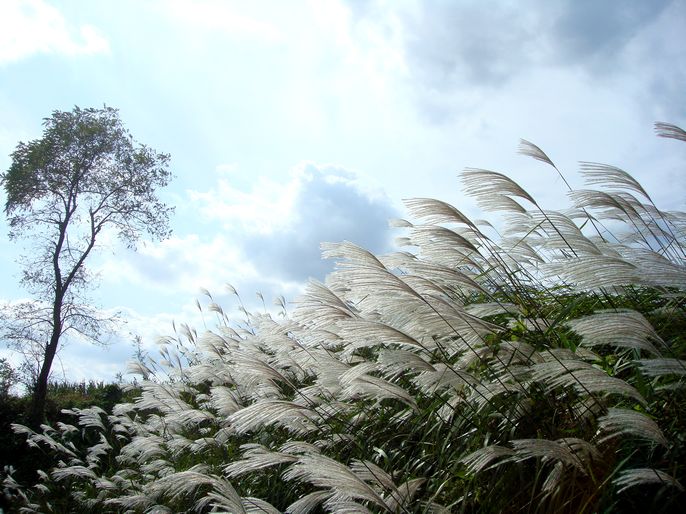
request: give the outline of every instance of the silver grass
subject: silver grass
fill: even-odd
[[[323,490],[319,491],[316,491],[303,496],[287,507],[285,512],[288,514],[308,514],[317,508],[321,504],[330,498],[333,493],[328,490]]]
[[[448,508],[444,506],[434,502],[423,502],[423,506],[425,514],[450,514],[452,511]]]
[[[55,480],[59,481],[71,478],[79,478],[91,480],[95,480],[97,477],[93,470],[84,466],[70,466],[65,468],[57,468],[52,471],[51,475]]]
[[[587,467],[591,464],[590,460],[583,458],[584,454],[575,452],[571,446],[564,440],[555,441],[543,439],[516,439],[509,442],[515,451],[510,460],[518,462],[532,458],[541,458],[545,460],[553,460],[561,462],[565,465],[576,468],[580,472],[587,474]],[[593,455],[593,452],[585,452],[586,457]]]
[[[145,381],[154,373],[148,366],[143,363],[139,361],[129,361],[127,364],[127,373],[130,374],[140,375]]]
[[[622,370],[634,365],[647,377],[660,379],[654,387],[679,387],[686,372],[686,361],[658,357],[664,343],[643,316],[629,311],[600,312],[567,323],[584,341],[575,351],[563,348],[536,351],[534,341],[558,324],[518,298],[502,304],[486,299],[535,291],[561,287],[564,294],[587,290],[622,294],[624,285],[676,288],[663,297],[678,306],[683,299],[686,255],[679,242],[686,234],[686,214],[661,212],[629,174],[615,168],[587,163],[584,167],[589,182],[606,184],[610,191],[582,191],[569,194],[576,207],[570,211],[542,211],[528,193],[502,174],[483,170],[466,170],[463,181],[484,207],[507,210],[505,225],[473,222],[447,203],[425,199],[407,200],[410,214],[428,224],[396,222],[410,251],[378,257],[351,243],[323,244],[323,256],[339,261],[325,284],[311,282],[291,317],[276,322],[269,314],[252,314],[241,305],[245,320],[235,325],[209,295],[208,311],[216,314],[217,331],[199,334],[186,324],[175,327],[176,337],[163,340],[160,351],[168,370],[149,362],[136,365],[145,378],[137,404],[117,406],[112,417],[95,410],[70,411],[79,418],[78,426],[45,427],[40,435],[26,430],[31,445],[49,445],[62,461],[38,484],[48,495],[50,483],[73,479],[96,492],[75,489],[69,499],[87,510],[170,512],[171,508],[221,512],[277,512],[265,499],[239,496],[228,481],[211,473],[216,463],[181,469],[215,454],[213,448],[243,444],[241,459],[221,465],[227,478],[237,477],[278,466],[286,468],[281,478],[306,483],[317,489],[289,506],[287,512],[448,511],[417,495],[422,483],[427,483],[427,498],[438,496],[435,479],[413,478],[396,487],[394,480],[409,468],[390,473],[355,451],[348,466],[323,454],[360,446],[358,430],[383,412],[390,432],[415,422],[418,399],[438,402],[430,426],[459,422],[466,442],[478,435],[469,418],[479,416],[499,430],[528,429],[523,420],[535,413],[539,389],[566,405],[564,417],[598,430],[593,439],[517,439],[479,449],[461,460],[473,474],[503,464],[540,458],[543,499],[559,494],[571,474],[589,472],[602,459],[598,447],[617,438],[637,437],[665,446],[668,442],[656,423],[641,412],[613,407],[616,395],[646,404],[636,388],[602,369],[592,348],[601,345],[644,351],[655,358],[633,361],[621,356]],[[647,469],[629,470],[614,480],[620,490],[644,483],[678,483],[662,471]],[[549,157],[533,144],[523,140],[519,151],[554,167]],[[77,451],[74,442],[85,427],[95,432],[98,443]],[[497,335],[509,326],[531,332],[518,341],[502,341]],[[98,468],[114,457],[120,468],[110,476],[99,476]],[[269,439],[275,425],[295,439]],[[597,237],[587,235],[599,220],[610,220]],[[593,477],[602,488],[613,475]],[[672,135],[684,134],[666,126],[662,129]],[[528,201],[539,210],[524,211]]]
[[[415,316],[409,318],[407,324],[402,323],[403,319],[398,316],[394,317],[404,329],[412,333],[416,328],[424,327],[423,333],[432,337],[438,335],[454,339],[456,335],[463,342],[469,345],[476,344],[481,341],[482,337],[491,334],[495,334],[503,330],[501,326],[471,315],[459,304],[444,297],[431,297],[427,303],[421,309],[417,308],[414,312]]]
[[[113,506],[118,507],[127,511],[136,510],[147,512],[154,512],[148,509],[155,503],[148,495],[141,493],[133,494],[124,495],[108,499],[104,502],[106,506]]]
[[[556,462],[552,467],[545,479],[541,488],[545,496],[550,496],[559,491],[559,487],[565,477],[564,470],[565,468],[563,462]]]
[[[477,450],[460,459],[460,462],[466,466],[469,472],[477,474],[491,467],[499,465],[503,458],[507,458],[512,457],[516,452],[512,449],[507,447],[496,445],[490,445]]]
[[[184,427],[189,428],[215,419],[215,416],[210,412],[203,410],[191,408],[184,409],[179,409],[169,412],[166,418],[167,422],[171,424],[178,424]]]
[[[100,442],[92,446],[88,449],[87,456],[86,458],[89,464],[94,464],[98,463],[100,458],[108,453],[108,451],[112,449],[112,447],[103,433],[100,433]]]
[[[340,243],[321,243],[322,259],[342,259],[346,261],[355,263],[366,266],[369,266],[381,269],[385,269],[385,267],[377,257],[367,250],[348,241],[344,241]]]
[[[234,361],[233,372],[235,378],[241,385],[244,390],[253,398],[277,398],[281,396],[278,384],[284,384],[292,386],[291,381],[286,375],[265,361],[268,355],[242,350],[233,352],[232,357]]]
[[[465,193],[475,197],[478,202],[488,202],[489,197],[498,196],[513,196],[527,200],[533,205],[537,205],[534,199],[522,188],[511,179],[503,174],[496,172],[482,169],[468,168],[461,175]]]
[[[655,131],[659,137],[670,138],[679,140],[686,141],[686,131],[675,125],[663,122],[655,122]]]
[[[321,402],[314,410],[322,421],[322,423],[332,418],[338,418],[343,417],[355,409],[353,404],[336,400],[324,399]],[[326,425],[320,424],[320,431],[326,430]]]
[[[488,212],[495,211],[502,211],[511,212],[526,213],[527,209],[518,202],[509,196],[503,195],[504,194],[490,193],[492,194],[487,194],[477,197],[477,203],[481,209]]]
[[[660,353],[650,340],[658,342],[663,346],[667,346],[643,315],[636,311],[624,309],[620,310],[612,310],[600,311],[588,316],[566,322],[569,327],[582,337],[582,344],[588,346],[609,345],[621,348],[628,348],[642,350],[654,355],[659,355]]]
[[[493,400],[501,396],[514,395],[527,396],[527,390],[522,384],[514,382],[509,382],[500,380],[495,382],[483,382],[474,387],[472,392],[468,399],[469,402],[475,405],[477,412],[491,405]]]
[[[509,320],[508,325],[509,328],[512,328],[520,326],[524,327],[527,331],[532,332],[546,332],[551,325],[552,327],[553,321],[548,319],[542,318],[523,318],[519,319],[513,319]]]
[[[213,354],[217,356],[221,356],[234,349],[238,348],[239,344],[236,340],[221,335],[211,331],[205,331],[200,337],[198,341],[198,348],[204,352]]]
[[[212,437],[201,437],[192,441],[192,443],[189,448],[189,451],[193,453],[199,453],[209,448],[214,447],[218,447],[222,445]]]
[[[503,237],[500,242],[500,248],[493,250],[500,256],[506,256],[512,259],[513,263],[513,267],[518,267],[523,264],[534,265],[545,261],[541,253],[521,237]]]
[[[363,505],[362,505],[350,500],[343,500],[337,499],[335,496],[324,502],[328,512],[333,512],[339,514],[372,514],[372,511]]]
[[[557,361],[580,360],[593,364],[602,360],[599,355],[590,349],[582,346],[576,346],[578,347],[574,350],[566,348],[549,348],[539,353],[541,360],[545,362]]]
[[[384,267],[347,263],[337,263],[337,268],[329,277],[330,286],[337,291],[343,292],[348,291],[348,300],[359,302],[364,298],[370,298],[377,302],[381,299],[376,296],[382,293],[386,295],[386,301],[400,297],[414,298],[416,301],[423,302],[422,297],[402,280]],[[355,297],[351,298],[352,293]]]
[[[79,429],[75,426],[70,424],[66,424],[62,422],[57,422],[56,425],[59,431],[63,434],[75,433],[79,431]]]
[[[285,453],[294,455],[305,454],[318,454],[322,452],[316,445],[303,441],[292,440],[283,444],[278,450]]]
[[[650,377],[661,377],[667,375],[686,376],[686,360],[682,360],[673,358],[655,358],[653,359],[644,359],[636,361],[642,373]]]
[[[634,226],[639,234],[642,232],[638,229],[637,223],[642,223],[642,219],[640,215],[633,206],[618,194],[604,191],[590,190],[576,190],[568,192],[568,195],[572,201],[575,208],[583,210],[592,210],[596,219],[615,221],[624,223],[628,223]]]
[[[196,383],[209,383],[213,385],[236,385],[232,372],[233,370],[229,364],[226,355],[218,360],[210,360],[195,364],[185,372],[185,378]]]
[[[451,389],[455,391],[462,391],[467,386],[473,386],[479,383],[478,379],[467,371],[439,362],[433,364],[434,371],[426,371],[418,374],[412,378],[412,382],[424,393],[430,395],[440,392],[446,389]]]
[[[490,302],[488,303],[477,303],[468,305],[465,309],[467,313],[473,316],[481,318],[503,314],[521,314],[521,310],[519,306],[511,303]]]
[[[483,359],[488,359],[492,360],[492,366],[495,371],[502,371],[506,375],[507,368],[516,364],[538,363],[544,360],[544,353],[537,352],[534,347],[527,343],[519,341],[505,341],[500,344],[495,352],[491,347],[483,347]]]
[[[235,490],[231,483],[224,479],[215,475],[203,475],[197,480],[204,480],[206,484],[210,485],[212,490],[202,498],[197,501],[195,505],[195,509],[201,512],[209,506],[213,507],[213,511],[224,509],[233,514],[242,514],[248,512],[242,499]],[[190,479],[195,478],[191,475]]]
[[[432,372],[436,369],[430,364],[426,360],[416,353],[408,350],[393,350],[385,349],[380,351],[377,360],[379,370],[383,373],[393,376],[402,374],[406,370],[410,370],[414,372],[427,371]]]
[[[210,393],[211,403],[212,407],[216,410],[219,416],[227,417],[239,410],[243,406],[239,403],[240,399],[234,390],[228,387],[222,386],[216,386],[211,388]]]
[[[436,263],[428,263],[406,253],[395,253],[383,259],[387,265],[400,269],[406,273],[434,283],[441,287],[437,291],[463,290],[466,292],[479,292],[486,293],[482,286],[466,273],[453,267],[443,265]]]
[[[389,228],[410,228],[414,226],[412,223],[407,220],[399,218],[392,218],[388,220],[388,224]]]
[[[332,500],[337,501],[359,500],[368,501],[386,510],[386,505],[382,497],[368,484],[346,466],[339,462],[322,455],[302,455],[296,463],[290,466],[282,476],[287,481],[291,480],[309,483],[314,486],[331,490],[333,495],[327,502]]]
[[[627,189],[640,194],[650,201],[650,197],[640,184],[627,172],[616,167],[604,164],[589,162],[581,162],[581,174],[585,177],[587,184],[601,185],[607,188]]]
[[[33,489],[39,491],[43,494],[45,495],[49,494],[50,490],[50,488],[43,484],[37,484],[33,486]]]
[[[646,401],[636,389],[624,380],[609,376],[604,370],[596,368],[584,361],[578,360],[572,360],[560,361],[556,360],[531,366],[531,378],[543,385],[545,389],[550,391],[559,387],[572,387],[579,395],[618,395],[632,398],[645,405]]]
[[[377,316],[381,319],[375,321],[391,327],[396,331],[408,336],[403,340],[411,344],[412,339],[421,346],[431,350],[436,349],[435,334],[444,334],[451,328],[442,313],[447,314],[445,306],[434,305],[418,297],[406,297],[402,299],[388,295],[385,297],[365,298],[365,304],[375,308],[376,312],[383,312],[383,316]],[[398,333],[396,341],[403,341],[402,335]],[[452,308],[450,312],[454,315]]]
[[[421,478],[408,481],[403,484],[399,487],[396,486],[391,475],[372,462],[368,461],[360,461],[358,460],[351,463],[350,468],[356,475],[379,490],[384,491],[383,496],[387,506],[392,512],[398,512],[412,497],[425,480]]]
[[[65,455],[73,458],[77,458],[77,455],[73,451],[63,444],[48,435],[35,433],[34,431],[20,424],[10,424],[12,430],[17,434],[24,434],[28,436],[27,443],[31,446],[36,447],[40,444],[44,444],[57,453]]]
[[[596,446],[596,445],[583,439],[571,437],[557,439],[556,442],[568,449],[575,455],[581,464],[587,467],[591,467],[596,462],[600,462],[603,458],[601,453]]]
[[[454,230],[437,225],[414,225],[408,232],[408,237],[414,246],[418,246],[423,253],[432,248],[438,248],[451,249],[454,251],[464,252],[467,256],[473,253],[479,253],[476,245],[480,244],[475,240],[470,240],[465,234],[461,234]]]
[[[551,166],[556,169],[556,167],[549,157],[536,145],[524,139],[520,139],[520,144],[518,148],[518,153],[528,156],[545,163]]]
[[[407,506],[411,506],[416,494],[423,484],[425,484],[427,480],[424,478],[416,478],[407,481],[397,487],[392,495],[385,497],[386,504],[391,512],[403,512]]]
[[[102,416],[107,417],[107,412],[96,406],[78,410],[79,421],[79,425],[86,428],[90,427],[105,431],[105,426],[102,421]]]
[[[264,500],[258,498],[250,497],[244,497],[240,499],[245,510],[246,514],[281,514],[279,510],[278,510],[269,503]],[[217,506],[215,503],[215,507]]]
[[[385,471],[371,461],[367,461],[353,460],[349,467],[358,477],[371,485],[380,491],[389,491],[387,492],[398,494],[398,492],[392,477]]]
[[[117,457],[120,462],[125,463],[145,462],[156,458],[163,457],[165,453],[163,446],[165,442],[162,437],[151,434],[145,435],[137,435],[132,438],[131,442],[121,449],[120,455]]]
[[[583,234],[571,218],[560,212],[546,210],[546,211],[535,211],[529,212],[527,218],[528,224],[526,232],[539,228],[545,232],[545,236],[540,239],[540,247],[545,249],[552,250],[556,249],[563,250],[573,250],[576,255],[600,255],[601,253],[597,246]],[[508,228],[512,231],[513,227]]]
[[[622,435],[626,435],[633,436],[652,441],[665,447],[670,445],[656,422],[643,413],[634,410],[615,408],[609,408],[607,413],[598,419],[598,435],[602,435],[599,440],[600,443]]]
[[[195,492],[198,487],[212,484],[214,478],[199,471],[186,470],[174,473],[161,478],[149,484],[146,488],[147,493],[151,495],[152,498],[157,499],[161,497],[167,497],[172,500],[178,499],[184,496],[190,495]]]
[[[262,469],[288,463],[296,462],[299,457],[285,453],[274,452],[258,444],[251,443],[240,446],[243,452],[241,460],[233,462],[224,467],[224,471],[229,478],[235,478],[247,473],[250,473]]]
[[[571,406],[571,410],[575,418],[580,422],[585,422],[593,423],[602,415],[606,412],[606,406],[607,402],[604,398],[590,397],[586,397],[574,402]]]
[[[451,304],[451,306],[456,303],[453,298],[454,294],[450,293],[456,293],[461,294],[462,292],[457,282],[451,283],[433,279],[417,274],[406,272],[400,275],[399,280],[403,282],[408,289],[412,290],[414,296],[423,303],[429,304],[429,308],[438,302],[443,301]],[[387,303],[387,298],[383,303]]]
[[[446,223],[451,224],[463,224],[476,230],[475,225],[463,214],[457,209],[451,205],[439,200],[427,198],[415,198],[402,200],[411,216],[416,218],[425,220],[427,223],[436,224]]]
[[[341,388],[339,377],[350,369],[350,365],[327,354],[326,356],[321,356],[319,363],[320,366],[317,371],[316,384],[324,392],[329,392],[331,395],[337,393]]]
[[[385,323],[360,319],[336,323],[340,330],[340,335],[345,338],[346,344],[346,353],[350,347],[354,349],[378,344],[381,345],[393,345],[404,346],[410,348],[423,348],[423,344],[410,335]]]
[[[559,282],[558,278],[578,290],[594,291],[603,288],[609,288],[617,286],[623,286],[643,283],[640,273],[634,265],[622,259],[604,256],[582,256],[577,258],[566,259],[555,262],[543,264],[541,268],[547,278],[554,282]]]
[[[175,471],[173,464],[168,460],[160,458],[145,462],[144,464],[140,465],[140,471],[144,474],[151,474],[160,477],[169,475],[174,473]]]
[[[652,468],[636,468],[623,471],[617,478],[613,480],[613,484],[619,488],[617,492],[619,494],[631,487],[650,484],[660,484],[675,487],[680,491],[684,490],[682,485],[673,477],[665,472]]]
[[[358,317],[355,310],[346,302],[340,298],[325,285],[316,281],[310,281],[306,287],[304,295],[298,298],[295,303],[297,307],[293,315],[293,319],[301,322],[309,326],[318,327],[326,327],[338,320]]]
[[[622,258],[631,262],[639,269],[644,284],[660,287],[682,288],[686,281],[686,268],[685,264],[672,262],[656,252],[640,248],[634,248],[620,245],[617,249]]]
[[[378,401],[384,399],[395,399],[405,404],[414,410],[419,409],[413,396],[403,388],[379,377],[368,375],[364,375],[342,383],[343,387],[341,394],[342,400],[352,399],[359,397],[372,399]]]
[[[296,434],[303,434],[317,430],[317,425],[311,421],[319,416],[309,408],[292,402],[280,400],[262,400],[243,408],[228,417],[228,421],[238,434],[242,434],[259,429],[266,426],[278,425]]]

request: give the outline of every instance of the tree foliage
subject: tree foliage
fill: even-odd
[[[137,143],[123,125],[117,110],[106,106],[100,109],[75,107],[72,111],[56,111],[44,121],[44,132],[40,139],[19,143],[12,155],[11,167],[0,177],[7,197],[4,211],[9,223],[11,241],[23,240],[28,251],[22,258],[22,284],[33,296],[33,300],[6,306],[4,310],[3,331],[6,340],[35,361],[38,353],[39,369],[36,379],[36,421],[41,417],[50,369],[61,338],[66,332],[74,331],[96,342],[108,320],[99,315],[96,309],[89,306],[84,294],[92,287],[94,278],[86,266],[86,261],[105,232],[110,231],[128,246],[134,248],[142,233],[159,240],[170,234],[168,219],[172,210],[157,197],[157,190],[170,182],[169,156]]]

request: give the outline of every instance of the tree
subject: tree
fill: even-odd
[[[17,373],[12,367],[10,363],[4,358],[0,358],[0,400],[7,398],[10,394],[13,388],[17,383],[18,378]]]
[[[9,344],[31,356],[40,351],[30,416],[31,422],[37,426],[43,419],[49,377],[55,356],[66,333],[73,332],[96,342],[109,321],[88,304],[84,295],[93,285],[93,277],[86,267],[86,261],[97,247],[98,238],[106,233],[115,234],[130,248],[134,248],[142,233],[146,233],[153,239],[161,240],[169,236],[169,215],[173,210],[158,199],[156,189],[168,185],[172,175],[168,170],[169,156],[137,143],[123,125],[117,110],[106,106],[101,109],[75,107],[71,112],[55,111],[44,122],[43,137],[26,143],[20,142],[11,156],[12,162],[9,170],[0,176],[7,197],[5,211],[9,224],[9,240],[26,240],[29,252],[21,259],[22,271],[21,283],[34,297],[32,301],[19,303],[8,307],[2,321],[4,336]]]

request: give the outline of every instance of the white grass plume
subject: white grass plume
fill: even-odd
[[[598,434],[603,436],[599,438],[599,442],[602,443],[614,438],[624,435],[633,436],[652,441],[665,447],[670,445],[656,422],[643,413],[628,409],[610,408],[606,414],[598,419]]]
[[[659,351],[651,341],[659,342],[662,347],[666,346],[665,342],[660,338],[651,324],[638,311],[623,309],[621,310],[607,310],[595,313],[589,316],[572,320],[567,324],[583,338],[582,344],[591,347],[602,345],[610,345],[615,347],[642,350],[654,356],[660,355]]]
[[[651,468],[636,468],[623,471],[617,478],[613,480],[613,484],[618,487],[618,494],[624,492],[627,488],[650,484],[658,484],[675,487],[680,491],[684,490],[683,486],[673,477],[667,473],[657,469]]]

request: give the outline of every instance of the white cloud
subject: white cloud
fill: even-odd
[[[75,28],[70,26],[58,9],[41,0],[6,0],[0,3],[0,65],[17,61],[35,54],[59,54],[69,56],[95,54],[110,51],[108,42],[96,27],[86,24]]]
[[[219,0],[177,0],[169,1],[165,0],[159,4],[160,9],[166,14],[184,25],[204,30],[213,30],[220,31],[225,35],[234,38],[256,40],[270,43],[279,41],[282,35],[275,25],[257,18],[238,12],[237,5]]]
[[[239,248],[224,236],[219,234],[209,237],[202,237],[197,234],[187,234],[172,237],[163,241],[154,243],[148,242],[140,247],[137,252],[120,252],[118,257],[108,256],[102,263],[99,270],[106,282],[124,284],[135,284],[139,287],[168,294],[176,293],[179,301],[197,293],[200,288],[210,289],[218,287],[236,277],[255,278],[258,274],[250,262],[246,261]]]
[[[321,260],[319,244],[324,241],[350,240],[375,252],[389,251],[392,233],[387,228],[387,220],[398,215],[384,193],[365,188],[355,174],[338,167],[303,164],[295,168],[284,182],[260,177],[243,190],[232,185],[232,177],[219,171],[216,184],[207,191],[188,191],[190,210],[199,214],[190,228],[192,233],[181,233],[161,242],[142,245],[137,252],[118,251],[116,255],[104,255],[97,266],[104,281],[103,287],[117,287],[123,291],[120,302],[134,289],[142,297],[149,295],[166,296],[177,303],[197,295],[201,288],[220,293],[229,282],[254,304],[253,293],[262,292],[267,303],[280,294],[291,299],[298,294],[309,277],[322,279],[331,268],[331,263]]]
[[[190,199],[196,203],[200,212],[209,220],[219,222],[234,241],[238,241],[246,259],[250,260],[262,276],[273,276],[285,281],[303,282],[309,277],[323,278],[331,266],[320,259],[319,244],[324,241],[350,240],[375,252],[386,251],[390,246],[390,234],[387,228],[388,219],[397,215],[390,201],[383,192],[372,190],[365,186],[357,175],[340,167],[303,163],[293,169],[286,183],[260,177],[249,191],[237,189],[228,178],[220,177],[217,186],[206,192],[189,191]]]

